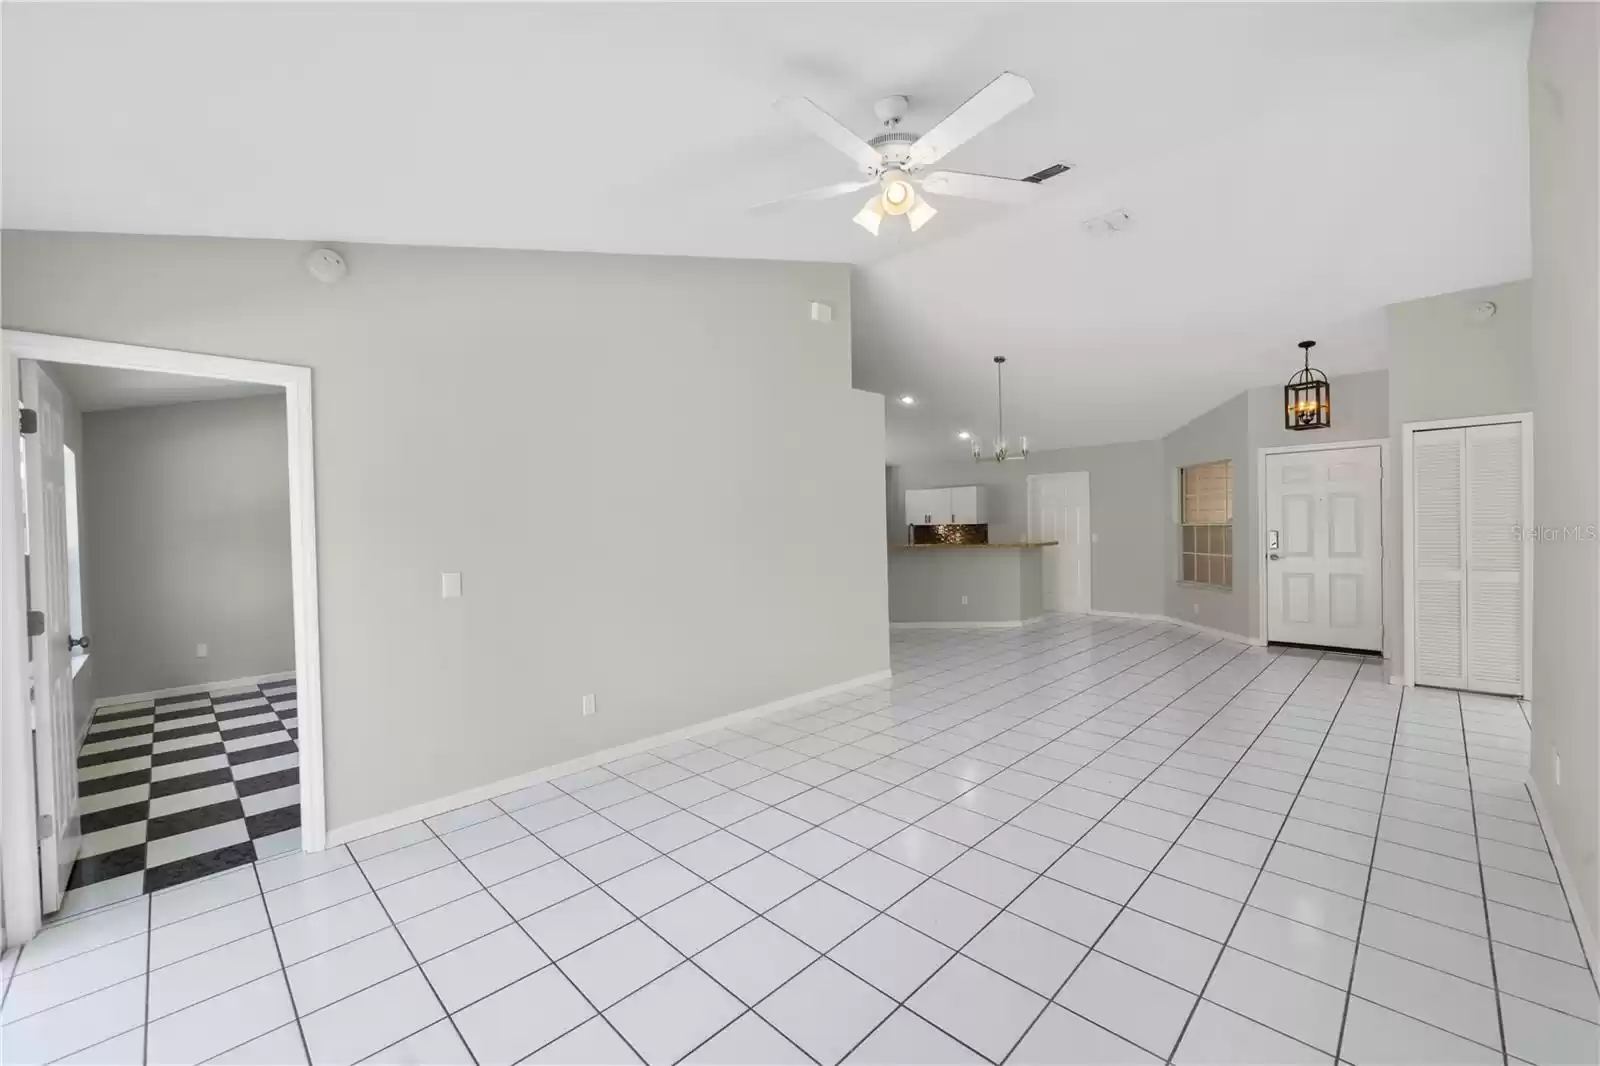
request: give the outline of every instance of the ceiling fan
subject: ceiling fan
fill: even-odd
[[[878,189],[853,220],[876,236],[885,216],[905,215],[913,232],[938,213],[926,196],[926,192],[991,201],[1028,202],[1040,192],[1036,181],[940,170],[924,173],[924,169],[1033,98],[1033,91],[1026,78],[1005,71],[920,137],[898,129],[910,102],[902,94],[879,101],[874,109],[885,131],[865,141],[805,97],[786,97],[774,106],[855,161],[866,175],[864,179],[838,183],[784,197],[752,208],[759,211],[844,195],[875,185]]]

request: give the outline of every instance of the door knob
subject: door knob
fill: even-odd
[[[1274,551],[1268,555],[1269,560],[1276,561],[1280,559],[1280,555]]]
[[[69,651],[74,647],[79,647],[87,651],[90,646],[90,639],[88,636],[78,637],[71,637],[69,634]]]

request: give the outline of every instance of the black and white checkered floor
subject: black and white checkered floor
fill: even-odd
[[[82,846],[69,883],[67,907],[98,905],[175,885],[299,847],[298,725],[293,677],[259,684],[205,689],[101,708],[94,716],[78,759]]]

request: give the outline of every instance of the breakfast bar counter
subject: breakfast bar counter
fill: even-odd
[[[891,624],[899,628],[1017,627],[1042,616],[1042,549],[1056,545],[1057,541],[966,544],[898,544],[889,546],[889,600]]]

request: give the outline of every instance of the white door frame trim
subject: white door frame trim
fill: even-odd
[[[4,330],[0,362],[0,397],[9,398],[14,387],[17,359],[29,358],[43,361],[169,373],[278,386],[285,389],[290,510],[290,530],[300,755],[301,846],[308,851],[322,850],[326,840],[313,434],[312,373],[307,367],[10,330]],[[20,942],[38,928],[37,839],[33,820],[20,809],[33,810],[32,774],[14,774],[9,760],[0,798],[6,837],[3,862],[7,936]],[[0,560],[0,637],[0,677],[17,678],[16,666],[27,664],[26,636],[12,620],[14,602],[20,602],[20,555],[19,513],[7,506],[0,508],[0,540],[6,556]],[[15,752],[17,739],[28,737],[26,687],[8,680],[0,689],[0,745]],[[17,490],[14,433],[8,433],[0,455],[0,497],[12,501]],[[31,881],[32,908],[18,894],[26,894]]]
[[[1085,583],[1088,603],[1084,610],[1093,611],[1093,559],[1094,555],[1093,540],[1093,479],[1088,471],[1080,470],[1029,473],[1025,480],[1025,495],[1027,502],[1026,527],[1024,531],[1024,539],[1031,538],[1034,525],[1034,507],[1032,486],[1036,479],[1045,479],[1058,477],[1082,475],[1088,488],[1089,499],[1087,505],[1089,511],[1090,539],[1085,548],[1090,557]]]
[[[1519,413],[1403,423],[1401,427],[1402,455],[1402,494],[1401,501],[1403,532],[1402,578],[1405,665],[1404,684],[1415,685],[1415,646],[1413,566],[1414,518],[1412,477],[1414,434],[1421,431],[1508,424],[1521,424],[1522,451],[1523,526],[1534,526],[1533,417],[1531,411]],[[1523,601],[1522,650],[1524,699],[1532,698],[1532,630],[1533,540],[1523,537]]]
[[[1257,451],[1256,482],[1257,487],[1255,545],[1258,555],[1257,561],[1258,613],[1262,645],[1270,643],[1269,585],[1265,573],[1268,490],[1267,485],[1267,459],[1269,455],[1377,447],[1380,452],[1379,519],[1380,643],[1387,647],[1387,635],[1381,626],[1387,617],[1387,601],[1391,593],[1384,578],[1385,563],[1388,552],[1384,514],[1385,487],[1389,473],[1389,438],[1369,438],[1357,440],[1263,447]],[[1238,545],[1234,544],[1236,558]]]

